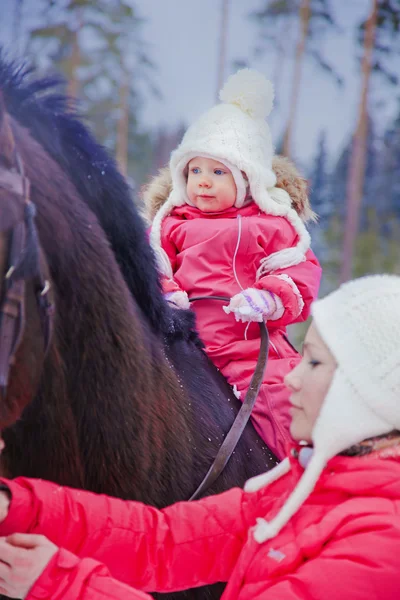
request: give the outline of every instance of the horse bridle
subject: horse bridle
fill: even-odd
[[[37,237],[35,226],[33,222],[35,211],[35,206],[30,199],[30,182],[24,173],[24,166],[18,151],[14,149],[16,169],[6,169],[0,166],[0,188],[10,193],[11,197],[16,195],[21,198],[23,206],[17,221],[10,230],[9,249],[3,282],[2,299],[0,307],[0,399],[4,399],[6,395],[10,369],[15,361],[16,354],[24,333],[25,323],[25,294],[26,284],[28,280],[32,282],[40,318],[43,333],[45,354],[47,355],[52,335],[54,308],[49,298],[50,285],[48,280],[44,277],[39,260],[39,251],[37,247],[37,262],[33,273],[24,272],[23,265],[27,252],[27,242],[32,233]]]

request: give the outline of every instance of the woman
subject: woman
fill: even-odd
[[[14,481],[3,480],[3,490],[0,494],[0,534],[6,536],[0,543],[0,592],[17,598],[120,598],[136,600],[150,597],[139,590],[167,592],[227,580],[224,600],[377,599],[394,600],[399,597],[400,555],[400,277],[385,275],[362,278],[347,284],[312,306],[314,321],[306,336],[302,361],[285,379],[291,393],[291,434],[299,443],[276,469],[249,481],[244,491],[236,489],[192,503],[178,503],[161,511],[135,503],[64,488],[50,483],[20,478]],[[11,534],[16,531],[47,536]]]

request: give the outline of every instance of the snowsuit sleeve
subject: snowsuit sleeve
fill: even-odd
[[[176,259],[178,252],[178,250],[172,241],[167,231],[167,225],[169,220],[168,216],[164,221],[161,226],[161,246],[165,252],[171,264],[172,272],[175,273],[176,267]],[[172,293],[179,291],[183,291],[174,279],[166,276],[162,274],[161,279],[162,290],[164,294]]]
[[[316,599],[331,600],[356,600],[378,598],[393,600],[399,598],[399,574],[400,570],[399,537],[399,529],[391,514],[374,515],[375,522],[372,527],[370,514],[360,515],[353,519],[348,519],[336,533],[334,538],[321,547],[320,552],[299,566],[295,564],[291,573],[281,576],[276,572],[276,583],[271,584],[271,580],[265,579],[251,595],[252,600],[312,600]]]
[[[167,294],[179,291],[183,291],[174,279],[168,278],[167,276],[163,275],[161,277],[161,282],[162,290],[164,294]]]
[[[218,496],[212,496],[193,503],[181,502],[161,510],[135,502],[131,502],[83,491],[66,488],[45,481],[20,478],[12,481],[2,480],[10,489],[12,498],[8,516],[0,525],[0,536],[16,532],[42,534],[58,545],[82,558],[89,557],[104,564],[115,578],[135,588],[146,591],[170,591],[190,588],[228,580],[247,536],[247,524],[242,514],[243,491],[235,488]],[[95,563],[88,576],[99,568]]]
[[[304,261],[296,265],[283,269],[278,269],[262,275],[253,287],[271,292],[280,297],[285,310],[281,318],[269,323],[275,327],[285,326],[289,324],[306,320],[310,313],[311,304],[318,294],[322,270],[318,261],[312,251],[308,249]],[[267,255],[295,246],[298,241],[298,234],[290,223],[283,218],[266,221],[265,234],[257,240]]]

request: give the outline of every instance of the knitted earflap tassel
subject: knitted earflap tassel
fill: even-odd
[[[155,255],[158,269],[160,273],[170,278],[173,277],[172,267],[169,259],[165,251],[161,245],[161,225],[164,218],[169,214],[173,207],[172,202],[168,199],[163,206],[159,209],[153,221],[150,236],[150,242]]]
[[[306,499],[307,499],[313,490],[326,464],[325,458],[320,453],[314,453],[308,465],[296,487],[277,515],[269,522],[263,519],[258,519],[257,524],[254,530],[254,539],[260,544],[276,536],[298,510]]]
[[[306,260],[306,253],[310,246],[311,240],[310,235],[294,209],[289,209],[285,216],[288,221],[292,223],[299,235],[299,241],[296,246],[284,249],[271,254],[260,261],[260,265],[256,274],[256,280],[269,273],[278,269],[282,269],[299,264]]]
[[[291,467],[289,458],[287,457],[278,464],[278,465],[271,470],[267,472],[251,478],[245,483],[244,490],[246,492],[255,492],[269,485],[281,477],[289,472]]]

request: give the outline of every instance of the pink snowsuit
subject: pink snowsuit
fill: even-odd
[[[307,319],[311,302],[317,297],[321,274],[319,263],[310,249],[307,253],[306,260],[294,266],[265,274],[257,280],[256,273],[262,259],[277,251],[294,246],[298,241],[298,234],[286,218],[264,214],[253,202],[239,209],[234,207],[219,213],[204,213],[188,205],[177,207],[163,221],[161,231],[161,244],[171,262],[174,278],[163,280],[164,293],[180,290],[186,291],[189,297],[201,295],[222,295],[230,297],[249,287],[272,291],[282,299],[285,310],[280,319],[267,322],[270,338],[268,363],[259,395],[251,416],[254,427],[271,450],[281,459],[286,455],[287,444],[291,442],[289,431],[289,393],[283,382],[284,377],[301,359],[286,337],[286,325]],[[232,314],[226,315],[222,309],[222,301],[195,301],[191,306],[196,314],[197,328],[208,355],[232,386],[236,385],[243,400],[255,368],[260,346],[259,324],[237,322]]]

